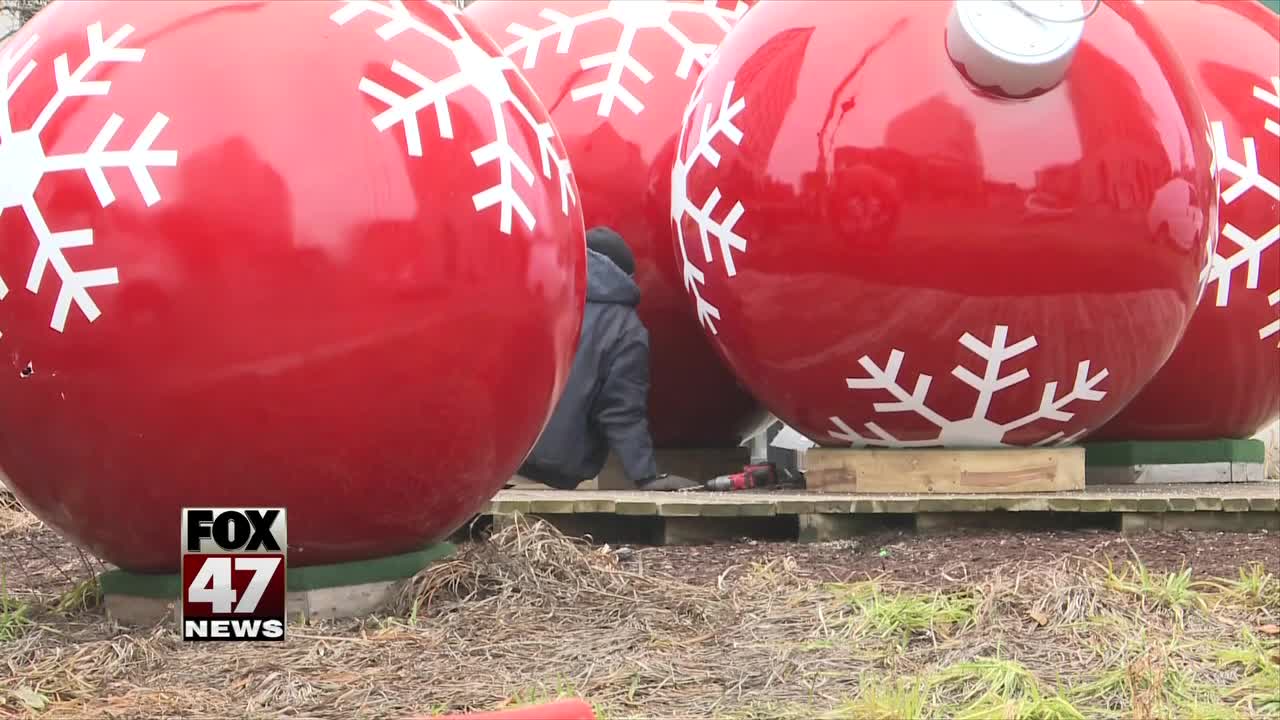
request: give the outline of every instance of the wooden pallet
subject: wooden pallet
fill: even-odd
[[[634,491],[505,490],[497,494],[482,512],[482,522],[502,523],[516,513],[540,517],[573,535],[590,535],[598,541],[644,544],[685,544],[741,538],[811,541],[836,539],[879,529],[894,528],[928,531],[975,528],[1045,529],[1059,527],[1100,527],[1126,531],[1193,529],[1232,531],[1280,530],[1280,482],[1255,483],[1154,485],[1103,487],[1050,493],[886,494],[825,494],[767,491],[665,493]]]

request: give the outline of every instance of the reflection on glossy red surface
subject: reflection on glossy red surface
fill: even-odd
[[[566,145],[580,192],[586,226],[605,225],[615,228],[628,242],[636,257],[636,279],[642,291],[639,313],[650,334],[651,357],[650,428],[657,448],[735,446],[740,439],[736,432],[759,406],[716,356],[689,310],[671,240],[670,171],[681,116],[704,61],[749,5],[729,0],[708,7],[700,0],[659,1],[557,0],[485,0],[468,6],[467,14],[504,47],[546,105]]]
[[[0,465],[24,502],[44,520],[113,563],[134,571],[173,571],[178,561],[181,506],[286,506],[293,564],[344,561],[414,549],[456,528],[507,479],[528,451],[552,409],[575,349],[585,291],[585,255],[580,210],[564,205],[553,164],[544,176],[533,122],[546,123],[545,111],[516,73],[492,69],[499,52],[484,35],[425,2],[401,16],[391,4],[120,1],[55,3],[7,44],[10,86],[22,77],[0,135],[4,209],[0,217],[0,274],[9,289],[0,306]],[[446,102],[396,114],[421,76],[452,90]],[[552,136],[545,150],[562,158],[564,150]],[[489,144],[505,135],[514,152]]]
[[[1217,204],[1208,129],[1189,78],[1136,4],[1105,2],[1091,19],[1064,82],[1038,97],[1020,102],[993,97],[969,86],[950,61],[942,38],[950,3],[852,3],[763,0],[727,37],[712,68],[706,71],[682,136],[673,184],[692,297],[706,329],[739,377],[782,419],[822,444],[951,445],[1033,444],[1074,438],[1112,417],[1167,358],[1192,314],[1215,233]]]
[[[1142,8],[1172,43],[1196,84],[1218,142],[1221,161],[1220,235],[1217,252],[1219,258],[1199,307],[1175,352],[1149,385],[1093,438],[1166,440],[1250,437],[1280,415],[1280,98],[1280,15],[1257,2],[1232,0],[1187,2],[1149,2]],[[1256,153],[1256,164],[1250,168],[1249,149]]]

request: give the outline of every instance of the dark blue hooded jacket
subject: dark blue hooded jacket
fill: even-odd
[[[627,476],[633,483],[654,477],[658,473],[647,422],[647,400],[649,385],[649,337],[636,312],[641,293],[635,281],[605,256],[588,249],[586,305],[580,341],[565,389],[548,423],[519,473],[526,477],[554,487],[570,489],[599,474],[611,448],[619,458]]]

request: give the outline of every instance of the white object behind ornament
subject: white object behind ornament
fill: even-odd
[[[808,438],[797,431],[789,425],[785,425],[773,439],[771,445],[776,448],[797,451],[801,452],[812,448],[817,445]]]

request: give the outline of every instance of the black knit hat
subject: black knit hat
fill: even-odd
[[[586,234],[586,242],[589,249],[604,255],[629,276],[633,275],[635,270],[635,263],[633,254],[623,238],[613,230],[604,226],[597,226],[589,230]]]

